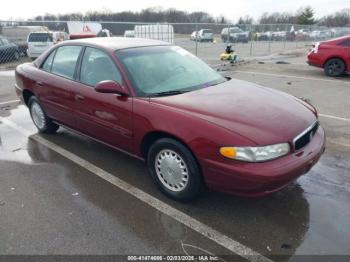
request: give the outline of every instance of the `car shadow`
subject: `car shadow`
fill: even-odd
[[[57,135],[40,135],[112,174],[196,219],[243,244],[267,256],[276,255],[283,260],[287,260],[301,244],[308,229],[310,213],[308,200],[304,195],[304,191],[298,183],[293,183],[284,189],[271,195],[261,198],[245,198],[214,192],[207,192],[191,202],[187,203],[182,203],[171,200],[161,194],[152,182],[147,172],[146,166],[143,162],[79,135],[74,134],[62,128]],[[92,202],[106,212],[116,215],[111,204],[106,205],[99,195],[101,191],[94,191],[93,187],[87,186],[85,181],[73,173],[68,173],[67,178],[79,191],[87,201]],[[34,161],[43,162],[59,162],[63,165],[67,165],[67,161],[57,158],[56,154],[44,146],[29,140],[28,145],[28,150]],[[134,230],[142,232],[142,227],[146,226],[139,220],[138,223],[142,225]],[[130,208],[126,202],[121,204],[126,208]],[[142,216],[138,216],[135,212],[136,219],[142,220]],[[103,197],[114,198],[103,193]],[[125,218],[124,223],[128,222],[130,218]],[[161,234],[157,230],[154,234]]]

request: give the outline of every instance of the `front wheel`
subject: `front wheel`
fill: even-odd
[[[55,133],[58,129],[59,127],[60,126],[52,122],[52,120],[48,117],[39,103],[38,99],[36,97],[32,96],[29,100],[28,104],[30,112],[30,114],[34,124],[37,128],[40,133]]]
[[[200,169],[194,157],[188,148],[176,140],[169,138],[163,138],[156,141],[150,148],[147,159],[147,163],[150,174],[157,186],[168,196],[176,200],[185,201],[193,199],[199,195],[203,186],[202,178]]]
[[[327,76],[336,77],[343,75],[345,71],[345,64],[342,60],[337,58],[332,58],[334,59],[330,59],[325,63],[324,68],[325,73]]]

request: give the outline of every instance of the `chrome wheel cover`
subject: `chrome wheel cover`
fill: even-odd
[[[180,155],[174,151],[169,149],[165,149],[160,151],[157,155],[155,159],[155,168],[158,178],[162,184],[168,189],[172,191],[177,192],[183,191],[186,187],[188,183],[189,177],[187,165]]]
[[[45,115],[41,107],[38,103],[34,102],[31,106],[31,113],[34,124],[40,129],[44,128],[46,124],[45,117]]]

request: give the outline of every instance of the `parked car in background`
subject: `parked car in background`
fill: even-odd
[[[242,42],[247,43],[249,40],[249,32],[245,31],[244,31],[238,27],[230,27],[228,28],[223,28],[222,32],[221,33],[221,38],[223,42]]]
[[[96,37],[111,37],[112,35],[110,31],[111,30],[106,29],[102,29],[101,31],[97,33]]]
[[[346,72],[350,72],[350,36],[346,36],[326,41],[315,43],[312,48],[307,57],[308,64],[314,66],[323,68],[326,75],[335,77],[343,75]]]
[[[17,45],[21,56],[26,56],[27,54],[27,48],[28,50],[27,41],[28,35],[32,32],[45,31],[43,32],[48,31],[48,28],[44,26],[5,26],[1,28],[1,35]]]
[[[310,33],[311,33],[310,29],[300,29],[295,32],[295,40],[298,41],[305,41],[310,39]]]
[[[345,27],[341,28],[333,28],[330,30],[332,35],[332,37],[340,37],[350,35],[350,27]]]
[[[329,30],[322,30],[324,31],[319,30],[316,30],[312,31],[309,35],[310,39],[315,40],[326,40],[331,38],[332,36],[332,32]]]
[[[129,38],[134,38],[135,36],[135,31],[133,30],[126,30],[124,33],[124,37]]]
[[[213,42],[214,40],[214,35],[212,30],[210,29],[200,29],[202,30],[198,31],[197,40],[201,42]]]
[[[30,58],[33,59],[37,58],[39,56],[45,51],[51,47],[55,44],[59,42],[64,41],[69,39],[69,35],[65,32],[59,31],[48,31],[46,32],[40,31],[38,32],[33,32],[29,34],[27,42],[28,48],[27,53]]]
[[[277,32],[272,32],[272,40],[277,41],[279,41],[286,40],[287,34],[287,32],[285,31],[275,31]]]
[[[0,36],[0,62],[6,62],[14,60],[18,60],[20,57],[20,53],[19,49],[17,45],[6,38]]]
[[[190,36],[190,40],[195,41],[198,39],[198,31],[193,31],[191,35]]]
[[[325,144],[325,133],[319,123],[316,108],[293,96],[248,82],[224,77],[191,53],[181,48],[162,41],[124,38],[90,38],[59,43],[35,61],[18,66],[15,73],[17,94],[28,107],[33,121],[40,133],[55,133],[60,124],[145,161],[151,176],[155,183],[166,195],[177,200],[187,200],[198,196],[204,187],[211,189],[244,196],[262,196],[279,190],[310,170],[324,152]]]
[[[258,32],[256,35],[257,40],[259,41],[263,41],[272,40],[272,32],[270,31],[266,31],[264,32]]]

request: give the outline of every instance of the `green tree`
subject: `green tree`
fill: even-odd
[[[316,23],[316,21],[314,17],[314,10],[309,6],[304,8],[303,8],[299,10],[297,17],[297,23],[303,25],[311,25]]]

